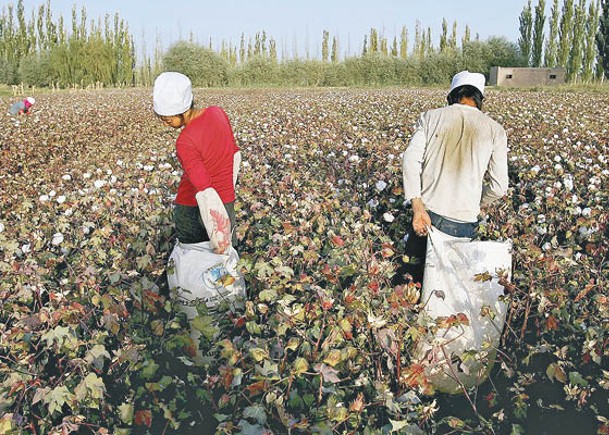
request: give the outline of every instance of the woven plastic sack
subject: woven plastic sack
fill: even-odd
[[[429,232],[421,300],[424,305],[419,320],[430,332],[417,342],[414,358],[423,365],[425,375],[436,391],[453,394],[480,384],[487,378],[494,361],[504,325],[508,304],[503,300],[504,288],[498,282],[497,274],[500,272],[509,279],[511,275],[512,241],[472,241],[468,238],[453,237],[433,228]]]
[[[231,302],[240,297],[244,298],[246,294],[244,279],[236,267],[240,257],[232,246],[227,256],[214,253],[210,246],[210,242],[187,244],[178,241],[170,255],[167,273],[169,288],[174,291],[182,310],[186,313],[188,318],[192,319],[197,316],[196,303],[200,301],[204,302],[208,308],[215,308],[223,302]]]

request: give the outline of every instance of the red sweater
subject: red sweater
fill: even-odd
[[[230,122],[225,112],[219,107],[213,106],[205,109],[203,113],[191,121],[182,131],[178,137],[176,144],[177,155],[184,171],[179,185],[175,203],[190,206],[197,206],[196,193],[211,187],[217,191],[223,203],[235,201],[235,193],[233,183],[233,156],[239,149],[236,144]]]

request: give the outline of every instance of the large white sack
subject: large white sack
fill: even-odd
[[[433,228],[429,233],[421,300],[425,304],[418,321],[428,327],[430,332],[419,340],[415,349],[414,359],[424,365],[426,376],[437,391],[448,393],[456,393],[479,384],[487,377],[493,364],[505,321],[507,305],[503,300],[504,288],[498,282],[497,272],[504,271],[508,280],[511,275],[512,241],[472,241],[468,238],[453,237]]]
[[[196,303],[201,300],[210,308],[214,308],[224,301],[231,302],[238,297],[246,297],[244,278],[237,269],[239,257],[235,249],[231,247],[227,256],[214,253],[209,242],[203,242],[190,244],[180,243],[178,240],[169,258],[167,273],[169,288],[177,298],[182,310],[186,313],[188,318],[192,319],[197,316]]]

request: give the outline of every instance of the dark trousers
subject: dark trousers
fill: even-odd
[[[189,206],[178,204],[174,204],[173,213],[174,224],[178,240],[182,243],[196,243],[210,240],[202,221],[198,206]],[[236,234],[235,227],[236,219],[235,215],[234,202],[223,203],[230,220],[232,233],[232,245],[236,246]]]
[[[423,278],[425,261],[427,246],[427,236],[421,237],[417,235],[411,225],[405,247],[405,255],[409,257],[409,262],[405,267],[406,273],[411,275],[413,282],[422,283]],[[428,210],[429,215],[433,226],[439,230],[454,237],[467,237],[471,238],[475,233],[478,223],[477,222],[469,223],[463,223],[452,221]]]

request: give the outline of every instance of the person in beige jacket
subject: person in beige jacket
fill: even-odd
[[[506,194],[508,185],[507,154],[507,135],[502,126],[481,111],[484,94],[485,79],[483,74],[462,71],[454,76],[447,99],[447,106],[425,112],[420,116],[413,135],[403,157],[403,178],[405,199],[411,202],[413,213],[412,228],[409,232],[406,244],[406,253],[413,263],[409,271],[415,282],[421,282],[426,249],[426,237],[431,226],[455,237],[472,237],[477,227],[480,208],[500,199]]]

